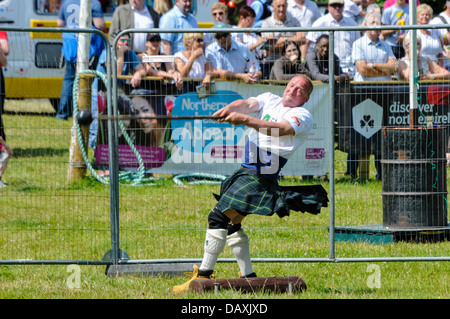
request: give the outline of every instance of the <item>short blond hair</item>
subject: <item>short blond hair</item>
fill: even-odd
[[[419,13],[423,11],[427,11],[430,15],[432,18],[433,16],[433,10],[431,6],[427,4],[422,4],[418,6],[416,10],[418,14]]]
[[[412,36],[406,36],[403,41],[403,47],[405,50],[410,47],[411,37]],[[421,39],[418,35],[417,38],[417,47],[421,48]]]
[[[228,9],[227,5],[221,2],[217,2],[213,4],[211,9],[211,13],[215,10],[216,10],[220,9],[224,11],[225,14],[228,14]]]
[[[204,39],[204,34],[202,33],[185,33],[183,37],[183,43],[186,48],[191,47],[193,42],[195,38],[200,38]]]

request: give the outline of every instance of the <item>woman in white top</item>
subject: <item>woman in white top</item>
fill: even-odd
[[[429,58],[441,66],[445,65],[444,63],[443,38],[442,40],[439,30],[435,29],[421,29],[417,31],[417,35],[421,38],[422,47],[421,51],[421,55]],[[423,4],[417,7],[417,23],[420,25],[428,25],[433,16],[433,11],[431,7],[427,4]]]
[[[436,62],[429,58],[421,55],[421,39],[418,35],[417,40],[417,66],[419,73],[419,79],[424,80],[446,79],[450,79],[450,72],[445,69],[437,64]],[[409,70],[411,57],[410,56],[410,36],[406,36],[403,42],[403,46],[405,50],[405,57],[400,60],[398,66],[398,75],[400,80],[409,80]]]
[[[175,59],[174,61],[177,69],[181,74],[183,78],[188,78],[203,79],[203,84],[208,85],[210,84],[214,69],[210,63],[206,59],[204,54],[203,43],[204,35],[201,33],[186,33],[183,38],[183,43],[187,51],[178,52],[174,55]]]

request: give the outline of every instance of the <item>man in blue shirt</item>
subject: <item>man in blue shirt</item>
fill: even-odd
[[[381,23],[384,25],[409,25],[409,6],[405,0],[396,0],[394,5],[391,6],[384,10],[382,14]],[[380,32],[385,39],[385,40],[392,48],[393,52],[397,59],[401,59],[405,54],[402,44],[404,38],[406,34],[405,32],[397,30],[384,30]]]
[[[255,18],[255,22],[253,26],[255,28],[260,28],[262,24],[263,20],[271,16],[272,14],[272,9],[270,5],[267,0],[255,0],[251,3],[251,7],[255,12],[256,16]]]
[[[216,32],[214,36],[216,41],[212,43],[206,48],[205,55],[207,59],[222,78],[229,80],[241,80],[247,83],[256,83],[259,77],[261,79],[262,73],[259,64],[254,55],[246,46],[232,40],[230,33],[222,32]],[[218,23],[213,27],[218,29],[229,27],[224,23]],[[253,75],[250,66],[255,66],[255,71]]]
[[[56,117],[59,119],[67,120],[72,114],[73,109],[72,100],[72,90],[76,73],[77,47],[77,34],[73,33],[63,33],[63,52],[66,62],[66,72],[63,81],[59,107]],[[80,20],[80,0],[67,0],[62,3],[57,21],[58,27],[79,28]],[[93,24],[97,29],[104,30],[106,26],[101,5],[98,0],[92,0],[92,20]],[[94,55],[99,56],[104,46],[101,38],[97,35],[93,34],[91,37],[91,48],[90,57]],[[95,69],[96,65],[91,65]]]
[[[352,63],[354,63],[357,71],[354,80],[357,81],[392,81],[392,76],[396,71],[398,62],[390,46],[379,38],[380,30],[370,30],[365,33],[365,35],[353,43],[352,52]],[[380,13],[373,11],[366,16],[365,22],[365,26],[377,26],[381,25],[380,18]]]
[[[159,28],[162,29],[180,29],[199,28],[198,24],[194,16],[190,13],[192,9],[192,0],[176,0],[175,5],[173,8],[161,17]],[[165,55],[172,55],[180,51],[186,51],[183,42],[184,33],[165,33],[161,32],[160,34],[162,42],[163,51]]]

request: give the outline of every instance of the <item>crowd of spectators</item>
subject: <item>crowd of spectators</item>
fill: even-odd
[[[168,76],[168,72],[180,74],[182,78],[198,78],[206,84],[219,77],[229,80],[241,80],[247,83],[255,83],[262,79],[278,80],[288,79],[295,74],[306,74],[313,80],[328,81],[327,56],[329,39],[322,37],[327,31],[297,32],[281,30],[290,27],[349,27],[380,25],[405,25],[409,23],[409,5],[407,0],[392,0],[382,8],[373,0],[329,0],[324,14],[313,0],[254,0],[241,2],[237,10],[231,10],[235,16],[230,17],[228,7],[223,1],[218,1],[212,6],[211,15],[218,32],[186,36],[182,33],[162,33],[153,35],[153,45],[158,45],[156,38],[160,39],[161,50],[155,53],[176,57],[175,63],[168,63],[162,73],[147,65],[147,75],[173,78],[179,84],[178,78]],[[364,33],[356,31],[337,31],[334,35],[334,52],[337,65],[335,80],[340,82],[404,79],[398,72],[399,61],[405,57],[403,43],[409,31],[401,30],[386,30]],[[131,28],[188,29],[200,28],[192,13],[192,0],[176,0],[174,5],[162,6],[167,0],[157,1],[158,11],[144,4],[144,0],[130,0],[129,4],[119,6],[114,13],[110,30],[110,41],[116,31]],[[447,48],[450,38],[446,36],[449,30],[433,29],[422,29],[416,31],[421,41],[421,55],[450,70],[450,52]],[[450,22],[449,8],[435,17],[430,5],[417,3],[417,23],[423,25]],[[130,46],[137,56],[156,54],[150,50],[149,36],[133,32],[130,36]],[[218,29],[232,29],[236,28],[255,28],[255,32],[226,32]],[[274,32],[258,32],[257,28],[274,29]],[[249,70],[254,65],[256,70]]]
[[[329,82],[329,31],[291,31],[284,28],[350,27],[390,25],[407,25],[409,21],[409,5],[407,0],[389,0],[382,9],[374,0],[329,0],[324,14],[313,0],[250,0],[241,2],[237,9],[230,11],[224,1],[218,1],[212,6],[211,15],[214,33],[159,33],[123,35],[118,43],[117,52],[118,73],[132,76],[128,83],[130,90],[142,88],[142,78],[146,76],[159,77],[172,82],[174,90],[186,90],[186,82],[194,80],[208,88],[212,81],[217,78],[254,84],[261,80],[288,80],[298,74],[305,74],[313,80]],[[334,82],[341,88],[351,81],[378,81],[407,80],[410,62],[408,30],[371,30],[366,32],[345,30],[334,32]],[[118,31],[135,28],[178,29],[198,29],[200,25],[192,13],[192,0],[175,0],[174,6],[170,0],[158,0],[158,11],[146,6],[143,0],[130,0],[128,4],[119,6],[114,13],[109,33],[112,44]],[[450,77],[450,50],[446,49],[450,42],[449,29],[417,29],[418,45],[418,65],[422,69],[420,79],[446,79]],[[417,22],[421,25],[450,23],[450,0],[445,11],[436,16],[429,5],[417,3]],[[150,56],[164,55],[173,57],[173,63],[142,62],[145,55]],[[132,58],[128,69],[122,68],[121,61],[127,56]],[[257,28],[274,29],[273,32],[260,32]],[[354,174],[355,167],[349,165],[347,173]],[[349,152],[349,160],[355,160]],[[189,86],[191,92],[195,86]],[[246,32],[239,32],[244,27]],[[249,32],[253,27],[256,32]],[[168,92],[158,92],[163,95]]]

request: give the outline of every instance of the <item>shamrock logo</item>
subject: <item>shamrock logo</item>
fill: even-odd
[[[368,131],[369,127],[372,128],[374,128],[374,121],[371,117],[370,115],[364,115],[362,120],[360,120],[360,125],[361,129],[366,128],[366,132]]]

